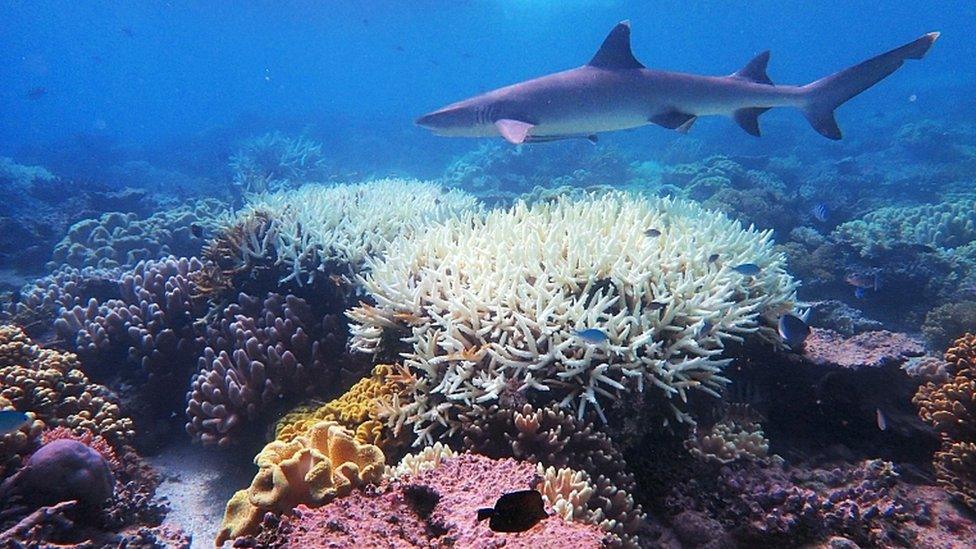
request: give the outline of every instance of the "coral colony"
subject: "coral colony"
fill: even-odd
[[[936,158],[925,151],[944,126],[928,122],[904,124],[901,139],[841,158],[798,158],[790,148],[771,158],[719,156],[670,148],[653,164],[601,144],[583,154],[485,145],[456,157],[438,181],[391,178],[318,183],[329,170],[326,150],[311,138],[272,134],[246,141],[230,163],[235,175],[226,195],[173,202],[149,193],[78,189],[46,169],[0,161],[0,177],[16,192],[4,211],[0,250],[9,265],[47,272],[5,295],[0,330],[0,546],[131,547],[322,547],[965,547],[976,535],[976,290],[976,237],[973,190],[948,183],[972,177],[974,132],[954,136],[968,145]],[[211,490],[227,489],[191,510],[181,497]],[[45,203],[43,190],[64,187],[62,205]],[[52,213],[44,228],[27,210]],[[920,185],[927,187],[927,203],[911,193]],[[32,251],[9,242],[15,233]]]

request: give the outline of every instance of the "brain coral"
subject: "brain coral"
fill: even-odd
[[[920,386],[913,400],[919,408],[919,415],[939,432],[943,447],[934,455],[934,465],[940,485],[970,508],[976,511],[976,335],[967,334],[957,340],[946,354],[946,360],[956,372],[945,382],[930,382]]]
[[[770,233],[744,229],[740,224],[688,202],[665,199],[646,200],[613,193],[577,201],[564,199],[450,220],[420,235],[395,241],[385,259],[369,261],[364,285],[377,306],[365,304],[350,311],[353,350],[370,353],[400,353],[419,379],[396,414],[428,442],[444,427],[453,432],[458,426],[458,413],[513,392],[572,407],[581,418],[589,408],[604,417],[603,406],[625,394],[650,394],[653,389],[680,420],[692,420],[679,406],[693,389],[715,395],[726,380],[719,374],[729,359],[721,357],[724,343],[751,335],[775,341],[774,320],[793,308],[796,283],[784,270],[784,256],[774,251]],[[577,331],[591,328],[603,331],[608,340],[591,344],[577,336]],[[755,276],[744,275],[733,268],[747,263],[759,266]]]
[[[225,221],[225,228],[231,228],[256,217],[270,219],[270,226],[263,223],[244,223],[251,232],[241,241],[239,262],[245,264],[256,259],[271,258],[282,268],[284,281],[294,279],[300,283],[310,280],[318,273],[356,273],[367,258],[382,254],[396,236],[414,234],[429,224],[449,218],[476,207],[476,199],[457,190],[445,191],[435,184],[403,179],[383,179],[355,185],[307,185],[294,190],[254,195],[245,208]]]
[[[63,426],[79,434],[87,431],[103,437],[113,443],[127,443],[134,434],[132,421],[121,415],[113,394],[103,386],[91,383],[82,371],[76,355],[37,347],[18,327],[0,325],[0,396],[17,410],[31,413],[48,427]]]
[[[325,421],[312,426],[305,436],[300,436],[289,442],[272,441],[254,458],[259,470],[248,489],[238,491],[228,503],[216,544],[244,535],[255,533],[265,512],[288,513],[299,504],[318,506],[347,495],[355,488],[367,483],[378,483],[382,480],[385,468],[385,458],[382,451],[375,446],[357,442],[351,432],[336,423]]]

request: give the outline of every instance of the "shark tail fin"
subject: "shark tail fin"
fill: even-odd
[[[838,140],[842,135],[834,117],[834,109],[855,96],[866,90],[901,67],[906,59],[922,59],[939,36],[939,32],[933,32],[924,35],[914,41],[816,81],[802,87],[807,93],[807,101],[805,106],[801,107],[805,116],[816,131],[827,138]]]

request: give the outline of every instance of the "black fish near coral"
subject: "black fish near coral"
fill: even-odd
[[[496,532],[522,532],[530,529],[543,519],[548,517],[541,493],[536,490],[525,490],[503,494],[497,501],[493,508],[482,508],[477,511],[477,521],[489,520],[489,527]]]

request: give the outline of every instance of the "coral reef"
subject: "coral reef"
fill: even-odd
[[[905,243],[947,249],[957,248],[976,240],[976,201],[968,200],[909,207],[886,207],[875,210],[859,219],[847,222],[837,227],[832,236],[840,240],[851,243],[863,256],[876,255]]]
[[[252,540],[242,540],[241,547],[307,547],[358,546],[419,547],[442,546],[469,547],[501,546],[510,547],[599,547],[609,543],[606,534],[595,526],[580,522],[570,522],[554,513],[529,530],[515,533],[497,533],[490,530],[487,522],[475,520],[478,509],[493,506],[498,497],[507,492],[541,487],[536,466],[508,459],[498,460],[469,454],[444,460],[436,467],[396,481],[387,482],[378,488],[359,491],[325,506],[314,509],[299,507],[292,517],[265,522],[263,532]]]
[[[330,385],[340,370],[328,358],[341,352],[343,330],[330,325],[330,317],[319,318],[306,301],[291,294],[284,296],[272,293],[262,300],[241,293],[237,303],[227,306],[219,319],[207,328],[206,345],[198,361],[198,371],[186,396],[187,433],[206,444],[229,445],[248,421],[254,421],[270,405],[288,397],[294,400],[307,396],[317,388]]]
[[[0,484],[0,496],[8,498],[17,493],[36,506],[51,505],[64,501],[76,501],[82,506],[92,510],[98,509],[113,494],[114,480],[109,464],[99,452],[80,442],[65,437],[45,444],[37,451],[32,454],[23,467]]]
[[[721,464],[728,464],[738,460],[763,461],[769,456],[769,442],[764,435],[762,427],[757,418],[744,414],[730,414],[707,429],[696,429],[692,437],[685,441],[685,446],[694,457],[703,461]]]
[[[76,355],[38,347],[32,343],[20,329],[12,326],[0,326],[0,396],[7,400],[17,410],[31,413],[48,427],[63,426],[77,432],[89,431],[117,444],[127,443],[134,435],[132,420],[121,415],[115,396],[105,387],[91,383],[82,371]]]
[[[278,420],[275,430],[275,439],[288,442],[305,433],[315,424],[322,421],[335,421],[355,433],[356,439],[360,442],[379,446],[388,457],[396,446],[397,439],[391,431],[382,412],[391,407],[394,400],[405,391],[409,377],[400,372],[397,366],[376,365],[370,375],[360,380],[341,396],[319,406],[310,405],[300,406]]]
[[[967,334],[957,340],[946,353],[946,360],[955,372],[949,379],[941,383],[931,382],[921,385],[913,400],[919,409],[919,416],[934,427],[940,436],[943,445],[934,457],[934,465],[940,485],[971,509],[976,510],[976,335]]]
[[[451,220],[417,236],[396,241],[386,259],[370,261],[365,287],[377,306],[365,304],[350,311],[353,350],[385,356],[400,352],[418,380],[396,413],[426,442],[459,427],[457,416],[478,403],[491,403],[507,392],[572,406],[581,418],[589,408],[605,418],[604,405],[628,394],[640,399],[657,395],[678,420],[692,420],[678,405],[696,390],[715,395],[724,382],[720,372],[729,360],[721,356],[724,343],[752,336],[772,342],[779,341],[772,326],[778,316],[793,309],[796,282],[783,270],[783,256],[773,251],[770,233],[745,230],[737,223],[687,202],[665,199],[643,200],[618,193],[578,201],[562,200]],[[585,329],[595,329],[605,341],[589,343],[576,334]],[[758,265],[756,272],[745,276],[734,268],[743,264]]]
[[[252,262],[270,258],[281,271],[282,283],[294,279],[300,283],[311,282],[314,276],[357,275],[367,259],[381,256],[397,236],[420,234],[428,225],[451,218],[476,207],[476,199],[460,191],[445,191],[435,184],[403,179],[383,179],[361,184],[329,186],[309,185],[293,190],[252,196],[244,209],[225,222],[226,229],[237,227],[245,233],[230,249],[235,252],[238,268],[245,268]],[[249,221],[267,219],[266,223]]]
[[[307,182],[323,182],[326,178],[326,161],[321,144],[305,136],[291,137],[278,132],[272,132],[259,136],[250,138],[242,142],[239,149],[229,160],[229,168],[232,174],[233,183],[245,193],[254,193],[281,190]]]
[[[352,433],[337,423],[325,421],[311,427],[306,436],[300,436],[289,442],[275,441],[268,444],[254,459],[259,470],[249,488],[237,492],[229,502],[216,542],[218,546],[224,541],[255,533],[264,514],[269,511],[279,514],[289,513],[300,504],[319,506],[350,494],[355,487],[381,482],[384,472],[385,458],[381,450],[375,446],[357,442]]]
[[[805,343],[803,355],[808,360],[819,365],[828,365],[846,368],[877,367],[892,363],[900,364],[911,357],[918,357],[924,355],[924,348],[922,344],[904,334],[886,331],[861,333],[850,337],[845,337],[838,333],[828,330],[814,328]]]
[[[96,219],[86,219],[71,226],[67,234],[55,248],[49,268],[54,269],[66,265],[79,268],[88,267],[104,268],[131,267],[143,261],[160,259],[169,255],[182,256],[198,256],[205,242],[204,234],[215,230],[218,226],[218,220],[227,207],[223,203],[212,199],[203,199],[172,209],[159,212],[141,220],[136,213],[109,212]],[[194,235],[193,226],[198,226],[202,232]]]
[[[929,311],[922,326],[922,331],[928,344],[935,349],[945,349],[957,338],[969,330],[976,329],[976,301],[967,300],[956,302],[946,303]]]

